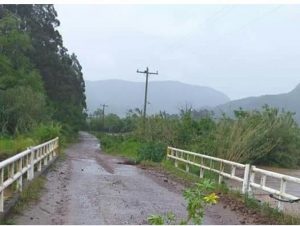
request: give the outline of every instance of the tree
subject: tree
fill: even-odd
[[[48,103],[53,109],[53,119],[73,126],[74,129],[77,129],[85,123],[86,114],[85,91],[85,86],[82,73],[82,68],[75,54],[69,54],[67,50],[63,45],[62,37],[56,29],[60,23],[53,5],[45,4],[34,4],[30,5],[2,5],[2,8],[8,10],[17,17],[21,19],[19,28],[23,31],[28,33],[32,43],[32,48],[26,50],[26,55],[37,69],[41,75],[46,93]]]
[[[29,59],[26,55],[26,51],[32,48],[30,39],[27,33],[19,30],[20,23],[19,19],[8,12],[6,10],[0,9],[1,13],[0,26],[0,47],[1,51],[0,56],[0,116],[1,133],[13,133],[26,131],[30,129],[40,121],[46,118],[45,99],[44,90],[41,78],[38,72],[34,68]]]

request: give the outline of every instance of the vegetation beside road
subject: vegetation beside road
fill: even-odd
[[[0,124],[0,161],[23,150],[30,146],[40,143],[59,135],[63,143],[76,136],[77,131],[85,125],[86,116],[85,111],[86,107],[84,90],[85,90],[80,64],[75,54],[70,54],[63,44],[62,38],[57,29],[59,25],[56,12],[53,5],[45,5],[34,4],[20,5],[11,4],[0,6]]]
[[[159,145],[162,152],[165,152],[167,146],[174,146],[178,148],[222,158],[242,163],[249,163],[259,165],[267,165],[291,168],[298,168],[300,165],[300,129],[290,112],[279,111],[278,109],[265,106],[259,111],[245,111],[241,109],[235,112],[235,117],[231,118],[224,115],[220,118],[215,118],[211,112],[207,111],[196,111],[189,108],[180,111],[180,115],[169,115],[163,112],[147,117],[144,124],[142,115],[140,111],[130,111],[126,118],[122,119],[114,115],[114,120],[105,120],[108,118],[112,118],[111,114],[106,116],[103,124],[102,117],[95,115],[89,118],[89,128],[93,131],[114,133],[114,136],[108,137],[102,134],[100,137],[104,142],[103,146],[109,150],[114,149],[115,154],[119,151],[126,155],[130,153],[132,159],[133,154],[140,155],[146,154],[141,152],[137,152],[138,148],[145,145],[151,146]],[[132,153],[129,150],[125,151],[130,145],[134,146]],[[151,149],[146,153],[151,157]],[[122,148],[118,148],[121,144]]]
[[[202,112],[196,112],[190,109],[187,109],[181,112],[180,116],[173,116],[163,113],[146,118],[146,123],[144,128],[142,115],[134,112],[129,113],[126,119],[119,119],[118,125],[124,125],[119,127],[112,127],[109,123],[105,121],[105,128],[101,128],[101,121],[97,117],[91,118],[89,127],[95,129],[98,124],[100,132],[94,132],[100,140],[103,150],[108,153],[130,158],[133,162],[138,163],[143,167],[148,167],[164,171],[176,178],[180,178],[190,185],[199,182],[199,169],[190,166],[191,175],[177,169],[169,162],[165,160],[166,149],[168,145],[223,158],[243,163],[259,164],[288,167],[299,168],[300,132],[299,127],[293,118],[293,114],[265,106],[261,111],[245,111],[241,109],[235,112],[235,118],[230,118],[224,115],[223,118],[215,119],[211,113],[206,111]],[[229,191],[225,185],[217,187],[216,191],[221,194],[221,200],[226,200],[249,215],[253,214],[259,218],[258,223],[271,224],[299,224],[299,218],[293,217],[279,212],[266,204],[257,203],[254,199]],[[216,179],[217,175],[208,172],[205,176],[210,179]],[[126,126],[126,122],[130,122],[130,126]],[[162,220],[161,216],[160,218],[155,220]],[[110,128],[119,128],[114,130]],[[124,128],[131,128],[130,130]]]

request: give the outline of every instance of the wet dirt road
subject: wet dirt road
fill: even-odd
[[[165,186],[163,181],[155,180],[144,171],[134,166],[122,164],[122,158],[114,157],[105,154],[100,151],[98,140],[93,136],[87,133],[81,132],[79,142],[70,146],[66,151],[66,158],[57,161],[54,167],[47,173],[45,186],[40,199],[37,203],[32,203],[20,214],[12,217],[15,224],[131,224],[147,224],[146,218],[151,214],[161,214],[171,211],[175,213],[178,218],[186,217],[185,202],[182,196],[183,187],[179,184],[169,181]],[[207,209],[204,224],[239,224],[244,219],[229,209],[224,209],[221,203]]]

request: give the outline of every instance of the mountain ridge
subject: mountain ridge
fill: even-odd
[[[150,114],[156,113],[160,111],[165,111],[172,114],[179,112],[179,108],[183,107],[187,104],[195,108],[214,107],[220,104],[228,102],[231,99],[223,93],[213,88],[191,84],[170,80],[166,80],[164,81],[149,81],[148,92],[148,102],[150,103],[147,108],[147,112]],[[94,81],[86,80],[86,91],[88,110],[91,113],[104,103],[111,106],[106,109],[110,112],[115,113],[121,116],[125,116],[126,112],[130,109],[138,108],[142,109],[144,100],[144,96],[145,82],[140,82],[116,79],[110,79],[106,80],[100,80]]]
[[[231,116],[233,115],[233,111],[239,109],[240,107],[246,110],[259,110],[263,106],[267,104],[268,106],[279,108],[279,110],[283,109],[286,111],[290,111],[296,113],[295,118],[298,123],[300,123],[300,106],[299,102],[300,92],[300,82],[295,88],[288,92],[279,94],[270,94],[253,97],[248,97],[230,101],[227,103],[219,105],[213,109],[218,116],[222,112]]]

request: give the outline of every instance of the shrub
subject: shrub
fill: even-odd
[[[146,160],[150,160],[154,162],[158,162],[162,161],[166,154],[166,146],[160,143],[155,143],[151,142],[146,144],[141,147],[138,153],[138,161]]]
[[[38,142],[43,142],[47,141],[56,137],[58,137],[62,134],[61,133],[62,128],[60,124],[51,122],[53,123],[43,124],[39,124],[41,125],[37,126],[33,133],[33,135]]]
[[[28,147],[35,145],[35,143],[33,139],[24,137],[22,136],[18,136],[14,138],[8,137],[0,137],[0,160],[3,160],[9,157],[18,153],[19,152],[24,150]]]
[[[219,198],[214,192],[216,186],[215,183],[207,179],[204,179],[200,182],[195,184],[194,188],[185,189],[183,195],[187,203],[187,209],[188,215],[186,219],[181,219],[180,222],[181,225],[184,225],[192,223],[196,225],[201,225],[204,218],[205,212],[206,207],[217,203]],[[169,212],[165,215],[150,215],[147,219],[149,224],[156,225],[161,225],[168,224],[174,225],[180,219],[176,219],[175,213]]]

